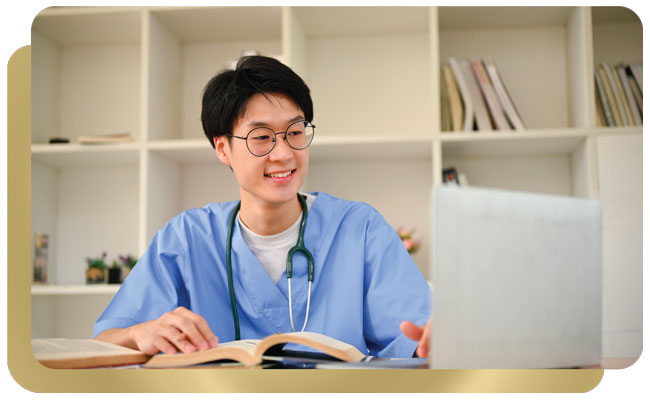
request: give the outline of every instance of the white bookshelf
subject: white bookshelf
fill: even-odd
[[[641,158],[627,155],[640,149],[643,128],[597,128],[593,72],[599,62],[642,61],[642,26],[634,14],[620,7],[140,7],[98,8],[47,8],[34,21],[32,47],[32,230],[50,234],[49,285],[33,287],[33,319],[38,318],[38,336],[70,335],[61,328],[69,307],[85,307],[87,318],[74,323],[90,327],[116,289],[84,286],[85,257],[107,251],[109,260],[125,253],[141,254],[157,230],[170,218],[184,209],[238,198],[237,183],[229,169],[219,163],[200,126],[200,92],[211,77],[249,50],[280,58],[300,74],[310,86],[314,102],[316,137],[310,149],[310,172],[302,190],[316,190],[374,205],[394,227],[414,228],[423,247],[413,257],[427,278],[431,258],[432,187],[441,182],[442,169],[452,165],[465,174],[472,185],[602,199],[605,211],[604,356],[628,356],[641,348],[640,316],[621,317],[642,292],[635,285],[641,275],[642,253],[627,250],[624,243],[640,246],[641,199],[637,195],[620,198],[615,194],[641,188]],[[442,132],[440,128],[440,64],[448,58],[475,59],[492,55],[528,129],[522,132]],[[103,146],[47,145],[50,136],[64,136],[76,141],[77,136],[130,131],[135,142]],[[606,171],[620,160],[631,173],[625,181],[615,181]],[[627,269],[621,275],[617,268],[618,259],[625,259]],[[69,299],[97,299],[80,305]]]

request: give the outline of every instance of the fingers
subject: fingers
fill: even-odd
[[[430,329],[431,321],[430,319],[424,327],[422,334],[420,338],[416,352],[417,356],[421,358],[428,357],[429,349],[429,345]]]
[[[172,354],[178,351],[189,353],[218,346],[218,339],[211,330],[204,318],[183,307],[179,307],[175,310],[164,314],[158,319],[135,325],[129,331],[129,335],[138,348],[147,354],[155,354],[161,351],[167,354]]]
[[[418,342],[418,346],[416,350],[416,355],[419,357],[424,358],[428,356],[429,350],[429,340],[431,325],[431,318],[425,326],[421,327],[409,321],[403,321],[400,325],[400,330],[410,339]]]
[[[218,338],[211,330],[205,319],[201,316],[191,311],[181,307],[177,310],[193,322],[199,336],[206,342],[208,346],[212,348],[218,346]]]
[[[400,325],[400,329],[404,334],[406,336],[410,339],[418,342],[421,338],[423,333],[423,328],[420,327],[409,321],[403,321]]]
[[[173,311],[165,314],[161,318],[162,325],[174,327],[183,336],[179,337],[172,334],[169,338],[174,345],[181,351],[186,353],[193,352],[197,350],[204,350],[210,347],[215,347],[218,343],[217,337],[213,334],[204,318],[193,312],[183,307],[180,307]]]

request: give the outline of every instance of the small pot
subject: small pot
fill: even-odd
[[[114,268],[112,267],[108,269],[108,284],[118,284],[122,283],[122,270],[119,266]]]
[[[106,271],[105,269],[93,268],[90,268],[86,269],[86,283],[89,284],[94,284],[105,283],[106,279]]]

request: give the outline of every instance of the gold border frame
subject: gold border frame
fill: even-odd
[[[31,352],[30,238],[31,222],[31,51],[28,45],[13,53],[8,65],[7,105],[8,109],[8,189],[7,193],[8,215],[7,247],[8,253],[8,311],[7,353],[9,369],[15,381],[28,390],[36,392],[295,392],[407,392],[587,392],[597,386],[604,375],[603,369],[526,370],[283,370],[55,370],[44,367],[35,360]]]

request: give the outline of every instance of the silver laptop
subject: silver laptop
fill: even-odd
[[[430,367],[449,369],[494,368],[565,368],[600,365],[601,359],[602,208],[599,201],[586,199],[476,188],[439,186],[435,189],[434,256],[431,274],[434,292],[434,307]]]

